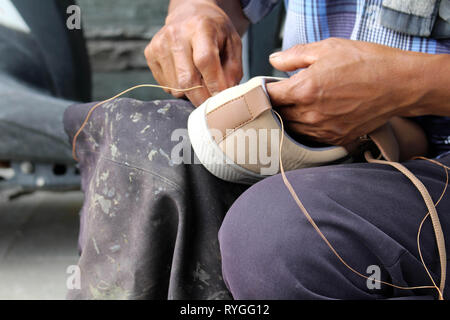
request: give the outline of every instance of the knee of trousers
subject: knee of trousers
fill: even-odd
[[[121,98],[106,103],[94,111],[82,133],[78,139],[76,149],[81,162],[92,154],[100,155],[105,159],[153,170],[158,167],[170,169],[184,160],[183,152],[191,152],[187,131],[187,120],[193,107],[189,102],[182,100],[142,101],[125,98]],[[65,118],[69,118],[72,112],[77,119],[71,122],[66,120],[66,131],[73,134],[79,127],[85,115],[77,114],[69,109],[66,113]]]
[[[127,212],[128,219],[140,219],[141,212],[152,212],[154,206],[164,205],[164,201],[184,188],[188,166],[183,163],[176,163],[176,156],[191,150],[186,131],[188,117],[193,108],[189,102],[182,100],[152,101],[146,102],[125,98],[106,103],[94,111],[78,140],[76,148],[80,166],[86,205],[82,209],[82,222],[80,240],[80,248],[89,232],[86,221],[97,212],[106,213],[106,217],[120,215],[116,212]],[[93,104],[88,105],[74,105],[67,110],[65,116],[65,126],[70,139],[78,129]],[[110,227],[117,228],[107,219],[105,223]]]
[[[241,195],[228,211],[219,232],[219,240],[222,259],[222,268],[224,280],[235,299],[309,299],[358,297],[362,298],[371,297],[364,292],[365,283],[343,266],[307,220],[291,197],[283,183],[281,176],[277,175],[266,179],[254,185]],[[339,223],[332,217],[337,205],[327,195],[331,191],[320,188],[320,174],[314,180],[307,177],[314,177],[314,170],[306,170],[306,174],[296,174],[295,178],[303,182],[295,186],[296,192],[331,242],[341,249],[345,248],[347,239],[339,229]],[[361,282],[361,288],[357,285],[353,285],[352,280]],[[354,279],[349,281],[348,276]]]

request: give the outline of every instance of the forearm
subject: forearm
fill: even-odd
[[[186,5],[188,1],[190,3],[189,5],[195,6],[195,2],[208,2],[212,4],[220,7],[228,16],[236,29],[241,36],[244,34],[248,27],[249,23],[243,12],[241,7],[240,0],[178,0],[171,0],[169,6],[169,14],[176,9],[179,5]]]
[[[417,109],[420,114],[427,115],[450,116],[450,54],[442,54],[438,55],[434,55],[427,58],[422,67],[423,73],[423,77],[418,77],[423,79],[424,93],[423,98],[417,103]]]
[[[218,5],[227,13],[236,29],[241,36],[245,33],[249,25],[249,21],[244,14],[241,5],[240,0],[217,0]]]

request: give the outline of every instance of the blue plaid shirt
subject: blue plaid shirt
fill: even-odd
[[[379,22],[382,0],[285,0],[286,14],[286,20],[284,32],[283,49],[287,49],[297,44],[304,44],[322,40],[331,37],[336,37],[377,43],[405,50],[435,54],[442,53],[450,54],[450,39],[441,40],[407,35],[383,27]],[[450,117],[427,116],[415,118],[424,128],[432,145],[431,155],[435,156],[450,152]],[[252,23],[256,23],[271,11],[271,9],[281,0],[241,0],[244,12]]]

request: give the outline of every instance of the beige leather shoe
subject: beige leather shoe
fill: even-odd
[[[281,127],[278,118],[274,113],[266,89],[266,83],[281,80],[280,78],[264,77],[256,77],[243,84],[227,89],[207,100],[195,110],[191,114],[188,121],[188,131],[192,146],[199,160],[211,173],[220,178],[227,181],[250,184],[269,176],[279,173],[279,146],[281,135]],[[282,160],[286,171],[302,168],[322,165],[346,160],[348,153],[343,147],[330,146],[316,147],[294,140],[285,131],[282,153]]]

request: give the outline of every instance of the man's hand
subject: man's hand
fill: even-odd
[[[193,104],[198,106],[209,97],[227,88],[238,84],[242,77],[241,42],[240,37],[228,15],[214,1],[206,0],[196,0],[186,1],[172,1],[165,25],[154,37],[145,50],[145,55],[149,66],[156,80],[162,85],[177,88],[188,88],[200,85],[205,86],[186,93],[186,95]],[[185,94],[178,92],[171,92],[177,99]]]
[[[317,141],[335,145],[347,145],[359,137],[372,131],[386,122],[394,116],[412,116],[426,114],[427,98],[430,87],[425,81],[425,73],[429,73],[428,63],[435,55],[408,52],[376,44],[342,39],[328,39],[323,41],[305,45],[298,45],[288,50],[272,55],[270,61],[275,68],[284,71],[293,71],[299,68],[305,68],[288,79],[278,82],[268,84],[268,91],[273,103],[278,109],[289,128],[293,131],[313,137]]]

